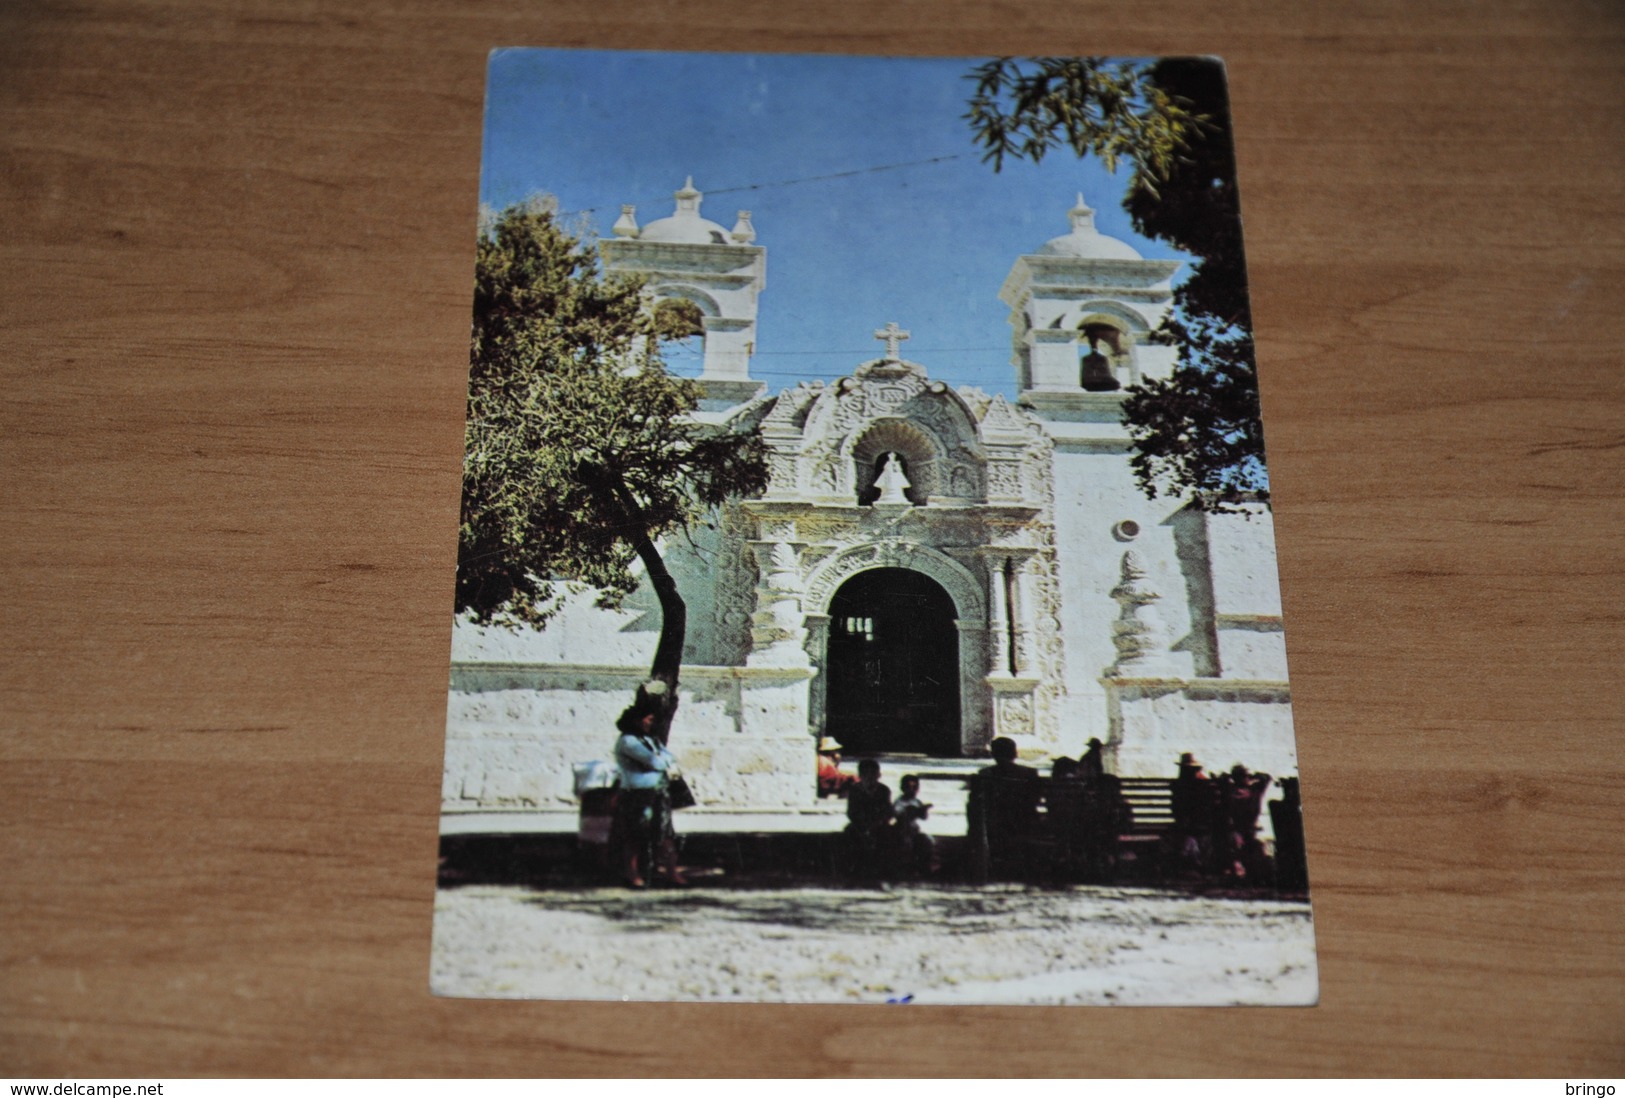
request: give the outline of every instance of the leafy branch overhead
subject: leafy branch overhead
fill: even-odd
[[[758,434],[716,433],[691,419],[700,397],[697,383],[666,373],[659,345],[698,330],[698,312],[689,303],[669,302],[650,310],[639,280],[601,275],[592,249],[562,228],[546,205],[530,203],[509,208],[493,219],[478,240],[456,609],[482,623],[540,626],[557,610],[562,581],[596,587],[605,605],[618,605],[638,584],[632,561],[642,555],[652,577],[665,574],[653,542],[698,521],[729,496],[760,491],[766,484],[765,452]]]
[[[1077,156],[1095,155],[1111,173],[1125,160],[1133,166],[1132,189],[1153,195],[1171,172],[1178,157],[1199,137],[1209,122],[1148,78],[1143,65],[1099,58],[1044,58],[1021,61],[1003,57],[978,66],[971,75],[976,87],[966,116],[985,151],[983,159],[1001,170],[1007,156],[1039,162],[1051,150],[1064,144]]]
[[[1228,100],[1223,64],[1211,58],[1168,58],[1150,64],[1090,58],[1000,59],[979,66],[966,77],[976,85],[965,117],[996,171],[1008,157],[1036,161],[1063,144],[1079,156],[1095,155],[1110,172],[1126,162],[1133,170],[1124,205],[1137,232],[1166,242],[1194,256],[1194,270],[1174,291],[1174,308],[1158,335],[1179,348],[1179,363],[1170,376],[1130,387],[1122,411],[1135,451],[1131,459],[1141,489],[1152,499],[1159,494],[1189,495],[1198,506],[1223,510],[1243,500],[1269,500]]]

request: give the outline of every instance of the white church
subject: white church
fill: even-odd
[[[877,355],[837,382],[808,381],[773,394],[751,374],[759,301],[766,284],[766,254],[745,211],[730,230],[700,215],[702,195],[689,183],[675,193],[676,212],[640,227],[629,206],[599,246],[605,270],[643,275],[654,298],[691,301],[703,314],[702,420],[719,425],[759,425],[770,451],[771,484],[762,495],[725,506],[714,522],[662,546],[690,613],[673,747],[701,802],[679,826],[775,826],[839,811],[816,796],[816,743],[827,735],[852,756],[880,757],[888,772],[980,765],[994,736],[1010,736],[1030,764],[1082,753],[1091,737],[1102,740],[1109,770],[1130,777],[1172,776],[1187,750],[1215,773],[1237,763],[1281,777],[1297,773],[1273,533],[1268,510],[1214,516],[1171,499],[1148,500],[1134,483],[1120,410],[1126,386],[1171,372],[1176,350],[1151,338],[1169,307],[1178,262],[1145,259],[1127,243],[1101,234],[1080,195],[1067,232],[1014,257],[999,296],[1009,308],[1017,399],[946,385],[907,355],[908,332],[877,316]],[[645,587],[614,612],[577,597],[541,632],[454,625],[443,831],[569,830],[575,826],[572,764],[610,755],[615,718],[647,673],[661,624],[658,603]]]

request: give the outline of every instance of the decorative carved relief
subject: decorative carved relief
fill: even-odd
[[[768,490],[769,495],[798,495],[798,462],[794,452],[773,450],[768,455],[770,482]]]
[[[1031,628],[1034,634],[1034,656],[1041,681],[1034,694],[1035,718],[1041,732],[1054,741],[1062,735],[1065,670],[1061,623],[1061,581],[1055,534],[1055,502],[1053,476],[1054,443],[1046,434],[1037,429],[1030,431],[1027,452],[1027,466],[1038,472],[1035,496],[1041,507],[1039,520],[1031,528],[1038,551],[1028,562],[1033,600]],[[1030,424],[1036,427],[1036,420],[1027,415]]]
[[[1116,662],[1108,672],[1115,677],[1155,674],[1163,669],[1165,645],[1160,618],[1153,606],[1162,597],[1145,582],[1146,573],[1137,554],[1130,550],[1123,554],[1120,583],[1111,591],[1111,597],[1119,603],[1121,613],[1113,626],[1113,641],[1118,653]]]
[[[743,664],[749,650],[750,620],[755,604],[755,590],[757,583],[757,560],[748,543],[756,523],[736,506],[726,506],[722,510],[714,575],[715,606],[714,619],[719,659],[730,665]]]
[[[927,380],[923,368],[907,362],[869,362],[853,375],[817,392],[809,389],[775,408],[768,425],[792,423],[791,407],[806,403],[799,458],[800,486],[817,496],[864,493],[870,486],[879,454],[892,449],[906,456],[914,503],[926,503],[932,495],[944,494],[963,499],[985,499],[982,450],[972,401],[986,402],[986,395],[971,389],[968,396]],[[782,495],[791,479],[778,462],[773,465],[775,495]],[[782,434],[776,446],[789,453]]]
[[[859,545],[839,551],[807,578],[804,604],[809,612],[826,613],[835,592],[847,579],[869,569],[884,567],[902,567],[918,571],[939,583],[953,600],[960,620],[985,621],[986,603],[976,577],[966,568],[935,548],[901,539],[888,539]]]
[[[827,545],[810,545],[802,551],[801,560],[804,575],[810,575],[819,565],[823,561],[836,551],[835,547]]]
[[[876,409],[894,409],[913,395],[915,389],[900,380],[875,385],[867,390]]]
[[[954,394],[943,390],[927,392],[910,401],[898,410],[900,414],[926,427],[951,447],[965,449],[967,453],[977,453],[980,447],[975,425],[966,409]]]
[[[792,591],[790,546],[799,548],[792,563],[803,588],[794,605],[808,626],[821,619],[840,584],[863,570],[884,567],[912,568],[938,581],[954,600],[961,625],[961,704],[967,749],[984,746],[997,722],[1006,717],[1041,739],[1058,741],[1063,670],[1052,487],[1048,484],[1053,448],[1032,414],[977,389],[950,390],[912,363],[876,360],[830,386],[803,385],[782,395],[767,414],[773,499],[802,498],[815,505],[788,518],[767,515],[750,531],[727,525],[718,578],[718,633],[742,651],[750,651],[751,612],[757,612],[758,658],[778,659],[790,631],[785,619]],[[1009,630],[990,631],[987,581],[975,558],[980,546],[1017,548],[1024,572],[1016,634],[1022,676],[1039,681],[1021,692],[1022,704],[1002,717],[986,680],[990,648],[1008,639]],[[973,503],[993,498],[1039,506],[1035,516],[973,508],[913,508],[905,515],[882,516],[849,503],[874,475],[881,453],[903,453],[915,503],[938,497]],[[823,625],[796,634],[796,644],[817,664],[825,659]],[[787,546],[760,545],[762,556],[731,557],[751,535]],[[745,584],[725,578],[735,559],[746,569]],[[765,578],[759,598],[754,583],[758,567]]]
[[[842,493],[847,488],[843,482],[843,464],[834,452],[827,452],[817,457],[812,477],[813,487],[832,493]]]
[[[993,398],[979,387],[971,386],[961,386],[956,391],[975,419],[979,422],[985,414]]]
[[[962,738],[962,745],[968,752],[984,748],[991,739],[993,718],[990,695],[984,679],[987,661],[988,631],[980,625],[968,626],[962,624],[960,631],[960,662],[961,702],[965,734]]]
[[[767,518],[760,521],[760,539],[766,541],[789,542],[797,540],[797,528],[793,519]]]
[[[1001,694],[997,695],[997,718],[998,731],[1001,735],[1022,736],[1029,735],[1033,730],[1033,712],[1031,698],[1024,694]]]
[[[798,556],[794,547],[786,541],[775,541],[769,552],[768,574],[765,586],[772,591],[798,593],[801,589],[801,579]],[[791,528],[791,536],[793,536],[793,524],[788,524]]]
[[[772,409],[763,420],[764,430],[781,430],[798,431],[805,423],[808,411],[824,390],[823,381],[803,382],[781,394],[775,402]]]
[[[827,656],[830,618],[826,615],[808,614],[804,619],[806,632],[804,647],[810,665],[823,667]],[[809,700],[809,722],[811,727],[821,733],[824,727],[827,697],[827,676],[820,675],[812,682]]]
[[[988,496],[992,498],[1005,499],[1020,499],[1023,494],[1023,489],[1020,464],[1010,461],[990,461],[987,467]]]
[[[984,439],[992,435],[1027,435],[1029,431],[1029,421],[1006,401],[1002,395],[995,395],[988,404],[981,422],[981,433]]]
[[[777,406],[780,396],[769,395],[765,387],[761,391],[728,413],[725,421],[732,430],[750,426],[759,426]]]

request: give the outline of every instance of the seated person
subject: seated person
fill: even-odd
[[[1077,762],[1077,775],[1092,787],[1098,785],[1105,773],[1102,740],[1093,736],[1088,742],[1088,749]]]
[[[844,797],[850,788],[858,783],[858,778],[840,770],[840,747],[834,739],[824,736],[818,743],[817,779],[819,797]]]
[[[1212,833],[1219,790],[1190,752],[1181,754],[1178,763],[1178,774],[1171,786],[1171,807],[1173,822],[1168,840],[1172,848],[1173,859],[1185,874],[1200,874],[1213,855]]]
[[[1042,797],[1039,771],[1015,762],[1017,751],[1014,741],[1006,737],[997,737],[989,744],[994,763],[978,772],[972,783],[967,809],[971,836],[985,835],[989,859],[994,867],[1020,870],[1026,843],[1037,833],[1039,821],[1038,807]]]
[[[867,758],[859,763],[857,783],[849,788],[846,795],[848,824],[845,830],[851,849],[855,870],[866,875],[878,874],[881,864],[881,855],[892,837],[893,815],[891,791],[880,780],[879,762]]]
[[[1015,742],[1007,736],[994,738],[989,745],[989,751],[993,761],[993,766],[982,769],[981,774],[993,774],[1025,780],[1036,780],[1040,775],[1036,769],[1017,763],[1017,748]]]
[[[1078,760],[1061,756],[1053,761],[1050,784],[1045,796],[1048,823],[1056,843],[1057,859],[1056,870],[1063,879],[1075,879],[1082,874],[1086,860],[1087,845],[1090,833],[1088,824],[1094,792],[1080,777]]]
[[[901,782],[901,795],[892,806],[896,836],[900,844],[900,852],[905,868],[920,874],[928,874],[933,868],[935,846],[933,838],[923,832],[921,824],[933,806],[919,798],[920,780],[916,775],[906,775]]]
[[[1308,886],[1304,835],[1298,779],[1294,777],[1282,777],[1278,783],[1282,793],[1282,800],[1268,802],[1275,839],[1275,877],[1277,887],[1290,891],[1304,891]]]
[[[1265,793],[1272,779],[1270,774],[1250,772],[1243,764],[1237,763],[1222,784],[1224,795],[1224,822],[1227,832],[1225,863],[1223,869],[1226,876],[1238,878],[1258,877],[1265,866],[1265,857],[1262,845],[1257,838],[1258,823]]]
[[[1134,825],[1133,808],[1123,793],[1121,778],[1108,773],[1103,775],[1093,793],[1088,822],[1088,873],[1091,880],[1108,880],[1118,867],[1120,854],[1120,837],[1133,831]]]

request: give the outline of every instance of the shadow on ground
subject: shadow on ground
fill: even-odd
[[[769,833],[705,833],[684,837],[681,860],[691,885],[683,889],[655,887],[641,893],[621,887],[600,846],[580,843],[574,834],[491,834],[442,836],[438,885],[445,890],[474,885],[514,886],[547,893],[551,909],[589,912],[613,919],[680,919],[708,905],[728,911],[730,918],[790,925],[831,925],[829,920],[874,919],[874,929],[881,929],[898,893],[921,891],[911,886],[926,884],[942,906],[941,918],[950,922],[963,921],[968,934],[979,914],[1004,909],[1006,895],[1075,891],[1078,881],[1049,879],[971,884],[967,842],[961,837],[938,838],[939,868],[926,880],[855,875],[844,859],[841,834]],[[1126,887],[1137,891],[1210,898],[1306,900],[1307,894],[1202,880],[1165,880],[1155,866],[1129,864],[1108,880],[1088,886],[1105,896]],[[750,891],[793,894],[763,897],[759,905],[739,895]],[[822,893],[834,903],[797,898],[797,890]]]
[[[854,879],[844,863],[840,833],[702,833],[681,838],[681,864],[696,888],[773,889],[804,887],[874,887],[876,879]],[[442,888],[476,884],[516,885],[544,889],[602,887],[619,883],[603,847],[579,842],[574,834],[480,834],[441,837],[439,883]],[[937,879],[954,882],[962,877],[964,840],[950,838],[939,844],[942,865]]]
[[[657,930],[693,925],[696,915],[729,922],[820,932],[878,934],[907,931],[925,921],[956,934],[999,933],[1009,928],[1008,911],[1021,887],[1009,886],[994,891],[948,890],[933,886],[863,891],[820,889],[721,891],[696,890],[663,894],[604,889],[578,894],[551,893],[531,901],[554,911],[592,915],[630,929]]]

